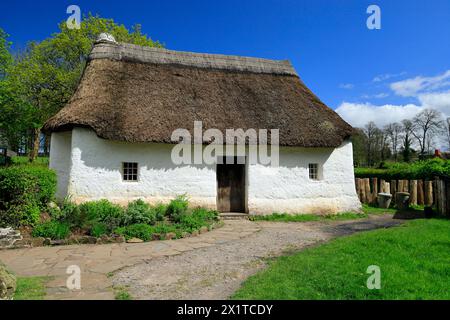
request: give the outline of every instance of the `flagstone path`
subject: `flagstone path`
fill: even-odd
[[[0,260],[19,276],[48,276],[52,278],[47,284],[47,299],[114,299],[113,286],[126,288],[134,299],[215,299],[226,298],[237,289],[243,280],[263,267],[267,258],[280,255],[287,250],[294,250],[339,236],[361,231],[398,225],[400,221],[392,219],[391,214],[353,221],[296,223],[266,222],[253,222],[245,220],[228,220],[223,227],[194,237],[172,240],[132,244],[76,245],[5,250],[0,250]],[[70,290],[66,287],[67,269],[72,264],[81,268],[81,290]]]

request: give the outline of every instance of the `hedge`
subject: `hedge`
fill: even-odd
[[[375,177],[387,180],[395,180],[402,179],[406,180],[419,179],[433,179],[437,176],[446,176],[450,177],[450,160],[445,160],[438,158],[420,161],[412,163],[385,163],[382,168],[355,168],[355,177],[360,178],[366,178]]]
[[[46,207],[48,202],[53,201],[56,188],[56,176],[55,172],[47,168],[38,166],[13,166],[0,169],[0,226],[4,226],[9,225],[13,226],[26,225],[35,225],[39,220],[40,211]]]

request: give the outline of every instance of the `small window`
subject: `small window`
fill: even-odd
[[[122,169],[123,176],[123,180],[126,181],[138,181],[138,163],[132,162],[123,162],[123,171]]]
[[[313,180],[319,180],[319,165],[316,163],[311,163],[308,165],[309,171],[309,178]]]

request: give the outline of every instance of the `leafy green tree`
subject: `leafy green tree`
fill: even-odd
[[[0,133],[2,140],[6,140],[12,149],[18,149],[19,144],[24,132],[27,128],[27,114],[28,104],[22,101],[17,93],[16,88],[12,80],[8,75],[8,73],[12,67],[14,60],[10,52],[10,48],[11,42],[8,41],[8,36],[4,30],[0,29]]]
[[[45,121],[61,109],[68,101],[74,92],[81,76],[89,53],[95,41],[100,33],[104,32],[112,34],[118,42],[124,42],[153,47],[163,47],[160,43],[154,41],[141,32],[141,26],[137,24],[130,31],[122,24],[118,24],[112,19],[107,19],[89,14],[81,23],[80,29],[69,29],[64,21],[59,26],[60,31],[39,43],[33,42],[29,44],[28,49],[24,55],[18,59],[11,69],[10,75],[17,91],[24,100],[32,107],[28,109],[28,123],[33,132],[33,147],[29,155],[30,161],[34,161],[37,155],[39,146],[41,129]]]
[[[4,30],[0,28],[0,79],[2,79],[5,77],[6,71],[13,61],[12,56],[9,50],[10,48],[11,42],[7,41],[8,35]]]

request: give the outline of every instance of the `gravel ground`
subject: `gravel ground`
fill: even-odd
[[[113,286],[125,287],[134,299],[226,299],[237,290],[245,279],[265,267],[267,259],[323,242],[336,237],[378,228],[384,228],[398,225],[401,221],[393,220],[391,215],[383,215],[355,221],[295,223],[271,222],[252,222],[243,220],[238,222],[254,227],[255,223],[260,227],[260,231],[242,239],[226,241],[211,247],[197,249],[173,256],[150,259],[136,265],[122,269],[112,276]]]

